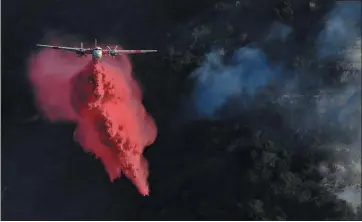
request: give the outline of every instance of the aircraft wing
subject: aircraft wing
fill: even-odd
[[[37,44],[38,47],[49,48],[61,50],[68,51],[78,52],[91,53],[92,51],[92,49],[88,48],[84,48],[68,47],[59,46],[45,45]]]
[[[146,53],[157,52],[157,50],[120,50],[114,49],[116,50],[103,50],[103,53],[106,54],[139,54]]]

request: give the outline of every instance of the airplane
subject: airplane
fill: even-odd
[[[72,51],[76,53],[78,57],[87,56],[87,54],[92,54],[92,58],[94,62],[95,62],[99,61],[102,57],[103,55],[108,56],[112,56],[112,59],[113,58],[118,55],[127,54],[139,54],[144,53],[157,52],[157,50],[122,50],[124,49],[118,50],[117,48],[117,44],[114,49],[111,49],[108,45],[107,48],[109,49],[102,49],[101,47],[97,46],[97,41],[95,38],[95,44],[94,48],[83,48],[83,44],[82,42],[80,48],[72,47],[56,46],[48,45],[36,44],[38,48],[39,47],[57,49],[67,51]]]

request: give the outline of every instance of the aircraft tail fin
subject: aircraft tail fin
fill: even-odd
[[[95,39],[94,44],[95,42],[95,47],[97,47],[97,39]]]
[[[81,47],[79,48],[83,49],[83,42],[81,42]]]

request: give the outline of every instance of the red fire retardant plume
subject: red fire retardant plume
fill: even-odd
[[[85,151],[92,153],[103,162],[111,181],[120,177],[122,173],[132,181],[142,195],[149,195],[148,176],[148,162],[142,155],[145,147],[153,143],[157,135],[157,128],[153,119],[146,111],[141,102],[142,94],[137,82],[133,79],[130,61],[124,56],[116,62],[109,59],[103,58],[101,62],[93,64],[90,57],[84,58],[78,58],[71,53],[52,50],[44,50],[31,58],[29,66],[29,76],[36,96],[39,109],[52,121],[58,121],[62,120],[73,121],[77,123],[77,127],[74,133],[74,138],[82,146]]]

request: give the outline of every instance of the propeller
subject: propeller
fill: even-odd
[[[108,45],[107,48],[109,49],[109,53],[112,57],[113,58],[117,55],[116,52],[116,51],[118,47],[118,45],[117,45],[113,48],[115,49],[111,49]]]
[[[78,57],[84,57],[82,56],[86,57],[86,54],[84,53],[83,42],[81,42],[80,49],[81,50],[77,53],[78,55]]]

